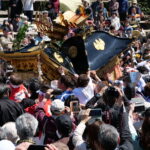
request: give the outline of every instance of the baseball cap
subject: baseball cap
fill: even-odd
[[[58,114],[62,112],[63,110],[64,112],[65,107],[64,102],[63,102],[59,99],[55,99],[52,103],[51,107],[51,111],[56,114]]]
[[[63,114],[65,115],[58,116],[56,119],[56,125],[59,133],[63,136],[69,136],[70,132],[71,134],[72,128],[72,121],[69,115]]]
[[[46,14],[44,13],[48,14],[48,12],[49,11],[45,10],[41,12],[44,14]]]

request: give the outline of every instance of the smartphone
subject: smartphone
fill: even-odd
[[[145,111],[145,105],[143,104],[137,104],[139,105],[135,105],[134,112],[136,112],[140,113]]]
[[[102,110],[100,109],[91,109],[90,114],[89,112],[89,116],[94,116],[101,117],[102,115]]]
[[[139,113],[145,111],[145,102],[144,104],[145,100],[144,99],[140,97],[141,98],[133,98],[131,99],[131,103],[135,103],[135,105],[134,112],[138,112]]]
[[[71,101],[70,104],[70,108],[72,112],[77,113],[80,111],[79,102],[77,101]]]
[[[27,150],[45,150],[45,147],[47,146],[43,145],[30,145]]]

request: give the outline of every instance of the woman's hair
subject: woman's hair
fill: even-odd
[[[9,140],[15,144],[16,143],[18,138],[19,138],[17,134],[17,132],[15,122],[8,122],[2,126],[3,131],[5,136],[5,139]]]
[[[38,125],[38,121],[37,120],[34,116],[27,113],[26,113],[24,114],[23,114],[17,118],[16,123],[16,127],[18,135],[20,138],[20,140],[25,140],[26,138],[26,140],[34,137],[35,134],[37,130]]]
[[[108,150],[112,150],[116,149],[117,146],[119,141],[119,134],[116,128],[111,125],[107,124],[103,124],[99,127],[98,136],[98,143],[100,143],[101,147],[103,148],[101,149]]]
[[[10,87],[9,89],[8,85],[4,84],[0,84],[0,98],[1,98],[5,97],[3,96],[9,94],[10,92]]]
[[[59,80],[59,81],[65,85],[67,89],[68,88],[74,88],[75,86],[75,81],[71,76],[67,75],[62,75]]]
[[[87,141],[89,145],[89,147],[93,150],[100,150],[102,148],[106,150],[114,150],[117,146],[119,139],[119,134],[116,129],[112,126],[104,123],[99,120],[98,122],[98,120],[96,121],[90,125],[87,126]]]
[[[4,20],[3,23],[3,25],[6,25],[6,22],[8,22],[8,20]]]
[[[29,89],[31,94],[31,98],[35,99],[38,98],[38,93],[37,92],[40,88],[40,86],[39,82],[35,80],[36,81],[31,81],[29,84],[28,89]]]
[[[144,150],[150,150],[150,108],[148,108],[145,112],[145,117],[142,127],[141,142],[141,146],[142,146]]]
[[[99,143],[98,139],[98,135],[99,129],[103,122],[99,120],[96,121],[91,124],[88,124],[87,127],[86,131],[87,135],[87,141],[89,145],[92,150],[99,150],[98,146],[99,144],[97,143]],[[95,144],[96,143],[98,144]]]
[[[131,100],[131,98],[134,98],[136,94],[135,87],[135,86],[129,84],[125,87],[124,91],[125,95],[128,99],[129,100]]]
[[[115,105],[116,99],[118,99],[120,95],[119,92],[115,87],[109,86],[105,91],[103,95],[103,99],[106,105],[110,106],[108,107],[113,107],[114,103]]]
[[[88,75],[84,74],[81,74],[78,79],[77,82],[77,86],[80,87],[86,87],[88,84],[90,79],[89,79]]]

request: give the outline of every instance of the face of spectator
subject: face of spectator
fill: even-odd
[[[44,35],[41,31],[39,35],[41,37],[43,37]]]
[[[88,7],[89,5],[88,1],[87,3],[86,1],[84,4],[85,7]]]
[[[59,80],[58,81],[58,88],[64,90],[66,89],[65,85]]]
[[[132,33],[131,30],[127,30],[127,34],[131,35],[130,34]]]
[[[52,8],[52,4],[50,4],[49,3],[48,8]]]
[[[103,11],[100,11],[99,14],[99,16],[103,16]]]
[[[129,26],[129,22],[125,22],[125,26],[128,27]]]
[[[136,6],[136,3],[132,3],[133,6]]]
[[[9,34],[9,32],[7,31],[3,31],[4,36],[8,36]]]
[[[8,21],[6,20],[4,23],[4,25],[9,25]]]
[[[114,12],[112,15],[112,18],[115,18],[116,16],[116,14]]]
[[[18,22],[20,21],[20,17],[16,17],[18,18],[14,19]]]
[[[44,17],[48,17],[48,13],[43,13]]]
[[[25,38],[22,43],[24,44],[22,45],[28,45],[29,43],[29,42],[28,38]]]
[[[131,13],[136,14],[136,8],[132,8]]]

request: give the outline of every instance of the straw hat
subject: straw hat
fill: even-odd
[[[136,3],[137,5],[137,0],[132,0],[132,3]]]

